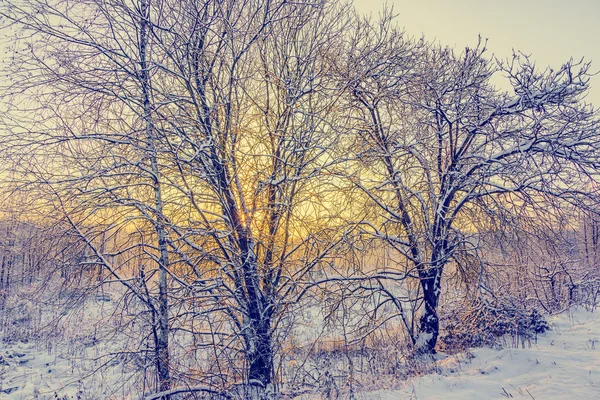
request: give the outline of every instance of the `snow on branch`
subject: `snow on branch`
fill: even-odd
[[[542,71],[537,70],[535,63],[530,60],[529,56],[521,53],[515,53],[511,61],[506,63],[499,62],[500,71],[504,72],[513,87],[516,96],[503,105],[500,111],[501,114],[508,114],[520,112],[530,109],[542,110],[545,105],[559,105],[575,103],[578,97],[587,90],[590,78],[589,68],[590,64],[582,61],[576,62],[572,59],[556,71],[549,67]]]

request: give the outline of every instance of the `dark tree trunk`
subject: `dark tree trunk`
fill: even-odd
[[[267,321],[260,323],[258,328],[255,332],[255,337],[250,340],[253,340],[253,345],[249,354],[249,381],[252,383],[256,383],[260,382],[261,386],[265,387],[271,384],[273,373],[273,355],[270,331]]]
[[[265,388],[271,384],[273,375],[273,353],[271,337],[271,319],[272,311],[267,300],[257,289],[258,282],[253,279],[247,277],[246,281],[249,297],[248,306],[249,304],[248,317],[252,329],[247,333],[246,338],[247,360],[249,365],[248,378],[250,383],[257,384]],[[257,277],[255,273],[253,275]]]
[[[418,336],[416,342],[417,352],[423,354],[434,354],[439,334],[439,326],[438,307],[441,290],[441,284],[442,266],[435,266],[422,274],[420,281],[423,291],[423,298],[424,306],[422,315],[420,321]]]
[[[245,265],[246,274],[245,279],[246,288],[248,295],[248,317],[251,328],[245,335],[246,340],[247,360],[249,368],[248,375],[248,380],[253,391],[252,398],[261,399],[266,398],[266,389],[271,385],[274,371],[273,362],[273,352],[271,332],[271,325],[272,309],[267,297],[259,290],[259,286],[256,261]]]

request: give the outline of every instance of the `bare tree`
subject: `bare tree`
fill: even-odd
[[[149,61],[149,37],[150,2],[143,0],[131,6],[121,1],[109,2],[86,1],[75,4],[61,1],[51,2],[26,1],[8,4],[2,10],[3,15],[23,36],[15,43],[12,82],[4,91],[4,97],[12,102],[9,116],[5,121],[11,135],[5,146],[5,154],[14,161],[14,174],[24,187],[47,201],[43,206],[49,212],[58,212],[88,246],[96,262],[108,271],[107,280],[116,279],[145,305],[152,316],[151,329],[155,352],[154,360],[158,378],[158,387],[162,392],[170,389],[168,340],[169,327],[167,270],[170,266],[165,228],[160,166],[158,162]],[[105,248],[106,232],[136,227],[136,219],[142,227],[147,223],[154,227],[157,255],[154,260],[158,269],[157,294],[148,288],[153,284],[152,272],[132,271],[117,263]],[[137,272],[141,287],[131,282]],[[148,242],[132,244],[146,248]],[[33,124],[33,116],[39,120]]]
[[[356,36],[340,69],[345,80],[350,115],[357,121],[353,131],[354,138],[349,149],[359,163],[349,177],[368,197],[381,216],[369,229],[373,234],[389,243],[409,261],[421,284],[422,314],[415,342],[419,352],[433,352],[439,333],[438,308],[444,267],[451,262],[457,262],[461,253],[476,251],[479,239],[474,222],[493,214],[508,197],[515,203],[535,207],[543,206],[546,197],[558,198],[567,203],[585,202],[589,207],[597,189],[593,183],[598,163],[597,128],[592,109],[580,101],[589,83],[588,65],[570,61],[557,70],[538,71],[528,57],[516,54],[507,64],[494,62],[485,56],[485,46],[481,43],[458,54],[453,50],[413,41],[394,29],[389,18],[374,26],[366,22],[356,30]],[[504,73],[515,91],[514,95],[499,93],[489,81],[494,73]]]
[[[342,222],[336,208],[326,204],[332,197],[325,171],[334,162],[329,151],[337,133],[327,117],[335,105],[338,93],[330,63],[323,55],[348,20],[342,16],[344,8],[326,2],[246,1],[207,2],[181,1],[100,2],[94,0],[75,3],[25,1],[6,5],[1,14],[25,33],[21,42],[26,53],[15,57],[14,83],[5,90],[5,98],[12,96],[14,106],[4,123],[12,133],[4,152],[15,161],[14,171],[26,186],[48,202],[47,206],[64,216],[92,252],[96,262],[145,306],[150,314],[159,392],[166,396],[183,388],[172,388],[173,368],[169,362],[169,335],[181,333],[207,338],[213,351],[228,361],[215,360],[217,367],[239,368],[233,356],[241,351],[246,364],[240,375],[263,392],[272,385],[278,333],[290,308],[340,238]],[[139,233],[140,238],[110,250],[102,244],[112,231]],[[116,254],[130,259],[137,249],[146,254],[153,268],[117,261]],[[221,373],[208,384],[225,386],[236,383]],[[19,107],[17,102],[27,96],[32,108]],[[31,111],[41,123],[31,123]]]
[[[171,103],[160,110],[175,165],[171,183],[192,206],[190,219],[173,227],[181,241],[181,248],[196,279],[203,285],[194,289],[194,297],[204,299],[205,313],[223,314],[234,338],[238,338],[247,364],[247,380],[263,390],[272,385],[278,332],[284,317],[313,270],[321,264],[339,239],[339,221],[334,210],[326,212],[327,182],[324,172],[333,161],[329,152],[336,133],[326,114],[335,107],[337,92],[328,61],[321,55],[340,33],[346,19],[340,17],[343,9],[325,3],[247,2],[204,3],[198,10],[194,3],[177,19],[186,35],[175,35],[160,26],[155,28],[156,40],[163,46],[166,59],[160,67],[178,81],[181,88]],[[227,339],[233,345],[239,345],[238,340]]]

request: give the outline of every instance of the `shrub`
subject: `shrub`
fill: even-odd
[[[462,308],[452,311],[441,318],[444,329],[440,338],[440,346],[446,351],[451,353],[465,350],[470,347],[489,347],[498,348],[507,344],[506,339],[510,338],[513,347],[518,347],[519,343],[524,347],[526,343],[537,340],[537,335],[548,331],[550,327],[544,317],[535,309],[530,310],[516,306],[505,300],[492,300],[478,299]]]

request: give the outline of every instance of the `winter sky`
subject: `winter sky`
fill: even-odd
[[[557,68],[572,57],[577,61],[582,57],[592,61],[592,72],[600,71],[600,0],[402,0],[354,0],[356,7],[361,11],[375,15],[382,10],[384,3],[392,6],[400,24],[404,26],[408,34],[415,36],[424,35],[427,40],[435,40],[445,45],[454,46],[459,49],[476,44],[478,34],[488,39],[488,49],[499,58],[506,58],[512,55],[512,48],[531,55],[540,68],[548,65]],[[592,88],[586,100],[600,108],[600,75],[592,79]]]

